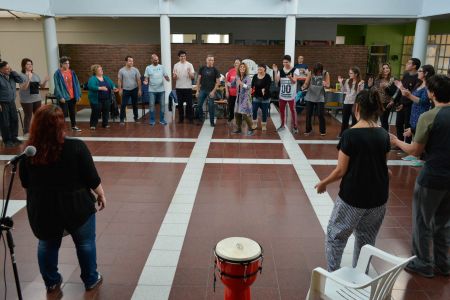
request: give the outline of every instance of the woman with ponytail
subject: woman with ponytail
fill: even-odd
[[[357,95],[355,101],[355,116],[359,123],[344,132],[337,147],[339,151],[337,167],[332,171],[330,175],[315,186],[319,194],[325,192],[327,185],[342,178],[340,185],[340,190],[329,221],[326,239],[326,256],[329,271],[334,271],[340,268],[342,255],[348,239],[353,232],[355,239],[353,264],[355,268],[362,246],[366,244],[374,245],[376,237],[384,217],[388,198],[389,178],[390,172],[387,167],[387,155],[390,150],[390,142],[389,135],[377,122],[383,111],[383,106],[380,94],[375,90],[364,90]]]

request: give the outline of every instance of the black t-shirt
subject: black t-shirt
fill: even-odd
[[[350,157],[348,168],[346,173],[342,178],[340,186],[339,197],[348,204],[354,207],[367,209],[378,207],[386,203],[388,198],[389,181],[386,155],[390,150],[390,141],[388,133],[382,128],[377,127],[375,128],[353,128],[344,132],[338,145],[337,148]]]
[[[283,67],[279,72],[280,72],[280,78],[283,78],[288,76],[289,75],[294,76],[295,68],[292,68],[290,71],[286,72],[285,71]]]
[[[267,74],[265,74],[265,75],[262,79],[258,78],[258,74],[255,74],[252,79],[252,85],[255,89],[254,93],[254,97],[261,97],[264,99],[269,99],[270,97],[270,93],[271,77]],[[264,96],[262,93],[262,89],[265,89]]]
[[[96,169],[91,155],[84,141],[72,138],[65,138],[60,158],[57,162],[46,165],[37,165],[31,164],[31,158],[24,159],[19,165],[19,173],[22,185],[27,191],[27,209],[29,221],[33,232],[37,238],[44,240],[57,238],[62,236],[64,229],[71,232],[83,225],[90,216],[96,212],[95,205],[95,196],[91,193],[91,189],[95,189],[101,182]]]
[[[199,75],[201,76],[201,80],[200,82],[201,86],[201,90],[203,90],[209,92],[213,90],[215,86],[217,77],[218,78],[220,78],[220,72],[214,67],[212,67],[202,66],[199,71]]]
[[[417,84],[419,81],[417,73],[413,75],[410,75],[409,72],[405,72],[403,75],[401,82],[402,82],[403,87],[407,89],[412,92],[414,88]],[[412,105],[412,101],[409,98],[402,96],[400,101],[404,106],[408,106]]]

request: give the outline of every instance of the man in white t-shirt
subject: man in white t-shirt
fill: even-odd
[[[167,123],[164,118],[165,108],[165,91],[164,84],[163,80],[170,81],[170,79],[164,67],[159,64],[159,58],[156,54],[152,54],[152,64],[146,67],[144,77],[145,77],[144,84],[148,84],[149,91],[150,111],[150,122],[149,122],[151,126],[155,125],[155,102],[159,100],[160,106],[160,124],[167,125]]]
[[[174,65],[173,72],[173,78],[176,82],[176,93],[178,102],[179,114],[179,123],[183,123],[184,119],[184,102],[186,102],[186,115],[190,123],[193,123],[192,96],[192,80],[194,79],[195,71],[192,64],[186,60],[186,52],[182,50],[178,51],[178,56],[180,61]]]

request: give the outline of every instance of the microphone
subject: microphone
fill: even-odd
[[[34,157],[37,151],[35,147],[31,145],[28,145],[22,153],[15,156],[5,165],[11,165],[9,164],[16,165],[22,158],[27,157]]]

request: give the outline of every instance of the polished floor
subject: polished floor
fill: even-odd
[[[341,123],[327,115],[327,136],[319,136],[316,120],[314,133],[307,137],[300,134],[294,136],[287,130],[280,134],[274,130],[279,121],[279,114],[273,109],[266,134],[258,130],[255,136],[233,135],[225,119],[219,119],[215,128],[211,128],[208,122],[201,125],[170,123],[166,126],[149,126],[145,116],[142,121],[121,126],[113,122],[110,128],[90,131],[87,123],[80,122],[81,133],[68,133],[85,140],[95,160],[107,197],[107,208],[97,214],[97,239],[98,269],[105,277],[104,283],[98,290],[86,293],[79,277],[80,273],[73,244],[69,236],[64,239],[59,258],[59,267],[64,279],[62,299],[223,299],[223,285],[219,280],[213,292],[213,248],[218,241],[228,236],[246,236],[259,242],[264,250],[263,270],[252,287],[253,299],[304,299],[309,286],[311,270],[318,266],[325,267],[324,246],[324,231],[332,203],[338,192],[338,182],[328,187],[329,196],[318,197],[312,188],[319,178],[324,178],[332,170],[337,158],[336,139]],[[377,247],[400,256],[409,256],[411,239],[411,210],[412,188],[419,169],[400,160],[403,154],[392,151],[389,158],[393,174],[387,213],[377,240]],[[37,241],[30,230],[24,205],[25,193],[16,179],[12,194],[15,209],[13,234],[18,268],[24,299],[47,299],[37,263],[36,250]],[[393,299],[450,299],[450,279],[438,276],[433,279],[426,279],[403,272],[394,286]],[[10,259],[7,255],[5,269],[7,293],[6,299],[17,299]],[[0,158],[4,161],[22,150],[0,148]],[[347,264],[351,252],[347,251],[342,264]],[[299,121],[301,130],[305,125],[302,114]],[[5,287],[0,282],[0,295],[4,295]],[[4,257],[4,248],[0,247],[0,258]],[[383,267],[374,263],[375,269]]]

